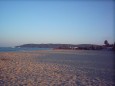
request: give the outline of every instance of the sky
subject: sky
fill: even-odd
[[[47,43],[74,44],[104,44],[104,40],[108,40],[109,43],[113,43],[115,42],[114,35],[115,34],[114,27],[114,1],[90,1],[92,0],[86,1],[79,1],[81,0],[75,1],[57,1],[50,0],[48,1],[30,1],[32,0],[24,1],[13,1],[15,0],[7,1],[3,1],[1,0],[0,3],[0,47],[6,47],[15,46],[19,45],[32,43],[35,44]]]

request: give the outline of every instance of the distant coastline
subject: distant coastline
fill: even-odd
[[[89,44],[75,44],[77,45],[73,44],[22,44],[24,45],[16,46],[16,48],[46,48],[59,49],[64,49],[69,50],[67,49],[72,50],[113,50],[114,46],[115,45],[108,45],[110,46],[103,45]]]

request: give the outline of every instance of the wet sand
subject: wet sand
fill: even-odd
[[[62,50],[40,50],[42,51],[20,52],[8,52],[0,53],[0,86],[115,86],[114,78],[115,74],[114,73],[115,71],[113,67],[114,67],[114,63],[112,58],[112,53],[110,52],[107,53],[98,51],[93,52],[88,51]]]

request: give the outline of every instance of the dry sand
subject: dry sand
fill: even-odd
[[[36,56],[39,60],[39,56],[46,56],[51,53],[61,53],[63,52],[62,51],[56,50],[48,51],[49,50],[45,51],[41,51],[23,52],[8,52],[0,53],[0,86],[115,86],[114,83],[115,82],[109,81],[109,82],[102,80],[104,79],[96,78],[92,78],[88,76],[87,75],[86,73],[81,70],[75,70],[70,66],[65,64],[47,63],[36,62]],[[71,51],[65,51],[62,53],[64,53],[67,53]],[[71,52],[72,53],[72,50]]]

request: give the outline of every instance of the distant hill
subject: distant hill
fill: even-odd
[[[65,44],[26,44],[18,46],[15,47],[20,47],[33,48],[57,48],[61,46],[73,46],[75,45]]]
[[[100,46],[102,45],[90,44],[78,44],[77,47],[88,47],[92,46],[92,45],[96,47]]]
[[[16,47],[29,48],[55,48],[64,47],[68,48],[73,47],[78,47],[85,48],[83,47],[87,48],[92,47],[90,46],[99,47],[101,45],[89,44],[76,44],[78,45],[70,44],[23,44],[25,45],[16,46]]]

